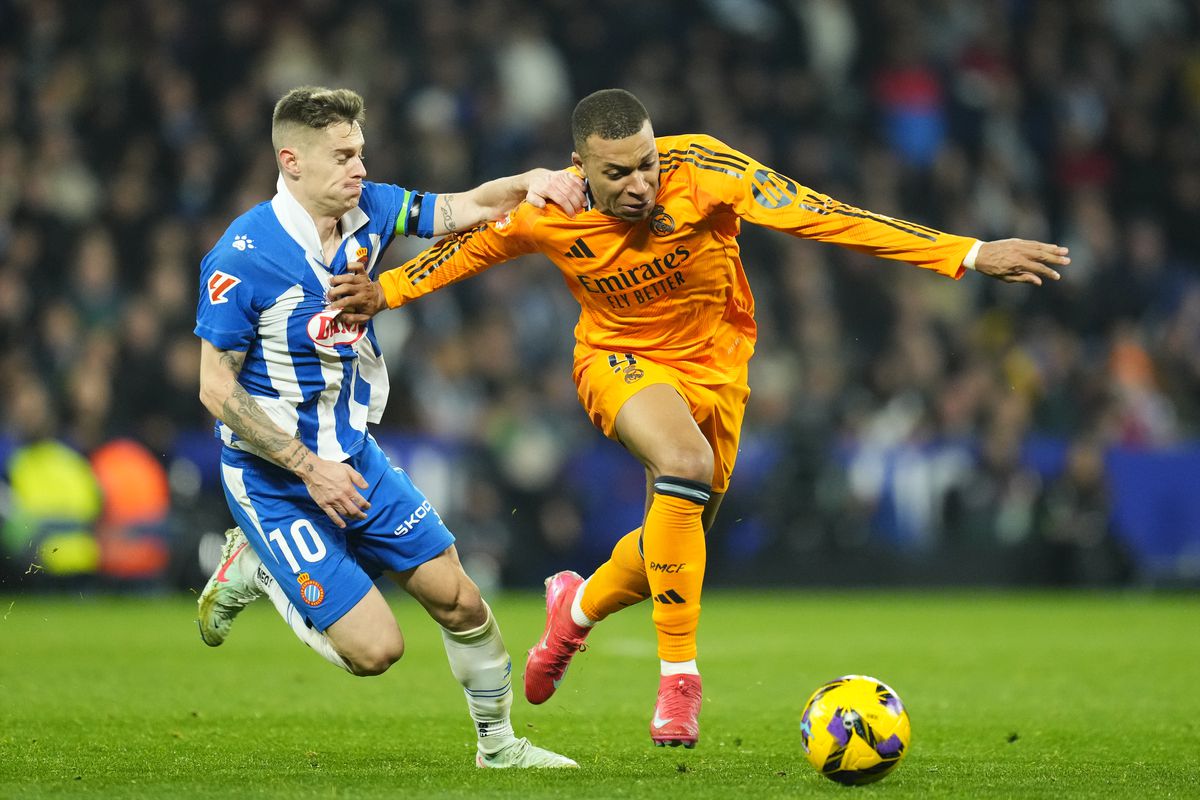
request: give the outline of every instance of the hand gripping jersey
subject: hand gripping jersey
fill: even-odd
[[[707,135],[658,136],[661,182],[654,209],[649,219],[632,224],[591,208],[571,218],[554,205],[540,210],[524,203],[504,219],[449,238],[405,264],[379,276],[389,305],[394,307],[517,256],[540,251],[556,265],[582,309],[576,331],[576,368],[593,351],[631,352],[660,361],[702,366],[731,375],[751,357],[755,339],[754,302],[742,264],[737,238],[742,220],[801,237],[837,243],[872,255],[903,261],[956,278],[963,274],[963,259],[975,241],[849,206],[806,187]]]
[[[388,396],[388,377],[372,325],[345,327],[326,308],[330,276],[346,272],[348,262],[363,261],[372,272],[381,253],[397,234],[432,235],[436,195],[424,195],[390,185],[365,182],[359,205],[341,219],[343,239],[331,263],[326,264],[314,221],[285,186],[281,175],[275,197],[238,217],[202,261],[195,333],[218,348],[246,353],[238,380],[272,420],[289,435],[295,434],[320,457],[340,462],[361,449],[366,437],[366,423],[379,421]],[[262,455],[218,420],[215,433],[228,447]]]

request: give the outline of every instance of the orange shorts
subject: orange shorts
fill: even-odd
[[[611,439],[618,440],[615,430],[616,415],[629,398],[647,386],[665,384],[672,386],[688,404],[692,415],[714,452],[713,492],[721,493],[727,490],[738,452],[741,428],[749,395],[746,363],[724,371],[682,362],[655,362],[637,354],[590,351],[575,364],[574,375],[580,401],[595,426]]]

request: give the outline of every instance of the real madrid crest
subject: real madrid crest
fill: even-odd
[[[650,225],[652,233],[657,236],[665,236],[675,231],[675,222],[673,218],[665,212],[664,206],[660,205],[656,205],[652,210],[650,217]]]

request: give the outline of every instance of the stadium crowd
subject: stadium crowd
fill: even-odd
[[[605,86],[625,86],[647,103],[659,134],[704,131],[839,200],[977,238],[1025,237],[1069,245],[1073,262],[1055,286],[1004,285],[969,275],[957,283],[836,248],[751,229],[741,239],[758,306],[759,338],[745,444],[774,454],[762,474],[735,486],[718,533],[724,548],[737,553],[738,522],[757,513],[762,519],[758,557],[862,547],[883,480],[869,455],[900,444],[968,443],[922,473],[931,482],[915,545],[1041,542],[1050,581],[1119,576],[1118,556],[1085,575],[1070,553],[1109,547],[1103,450],[1111,446],[1164,447],[1197,438],[1200,415],[1200,4],[1183,0],[922,0],[706,0],[699,2],[445,0],[437,3],[312,0],[245,2],[0,0],[0,348],[4,438],[9,449],[52,435],[86,454],[116,437],[132,437],[166,460],[181,435],[212,425],[197,397],[199,345],[193,331],[199,259],[234,215],[274,194],[276,168],[267,145],[271,105],[286,89],[303,84],[353,87],[367,100],[368,179],[449,192],[533,166],[565,166],[570,152],[569,113],[578,96]],[[461,444],[466,487],[450,520],[464,547],[489,552],[509,580],[530,582],[584,547],[587,482],[567,480],[573,457],[598,444],[569,381],[575,305],[554,269],[530,257],[377,320],[393,380],[384,427]],[[1046,480],[1020,456],[1031,436],[1066,442],[1066,468]],[[405,241],[388,252],[397,265],[428,242]]]

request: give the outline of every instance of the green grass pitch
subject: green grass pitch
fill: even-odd
[[[478,771],[473,765],[473,733],[459,688],[450,675],[436,628],[413,601],[392,597],[408,642],[407,656],[382,677],[359,679],[337,671],[296,641],[265,601],[245,611],[223,648],[203,647],[193,624],[193,598],[0,597],[0,797],[184,798],[613,797],[646,798],[825,797],[936,798],[1200,797],[1200,600],[1191,595],[1023,594],[981,592],[737,593],[709,591],[701,628],[701,662],[706,681],[701,744],[693,751],[653,748],[647,735],[657,675],[649,608],[628,609],[597,628],[554,700],[532,708],[517,694],[513,715],[517,731],[579,760],[581,771],[518,772]],[[914,733],[912,750],[895,773],[872,787],[845,788],[817,776],[804,761],[798,734],[799,711],[812,689],[827,679],[856,671],[890,682],[910,709]],[[511,652],[518,686],[524,651],[541,633],[543,602],[533,595],[514,594],[492,598]]]

